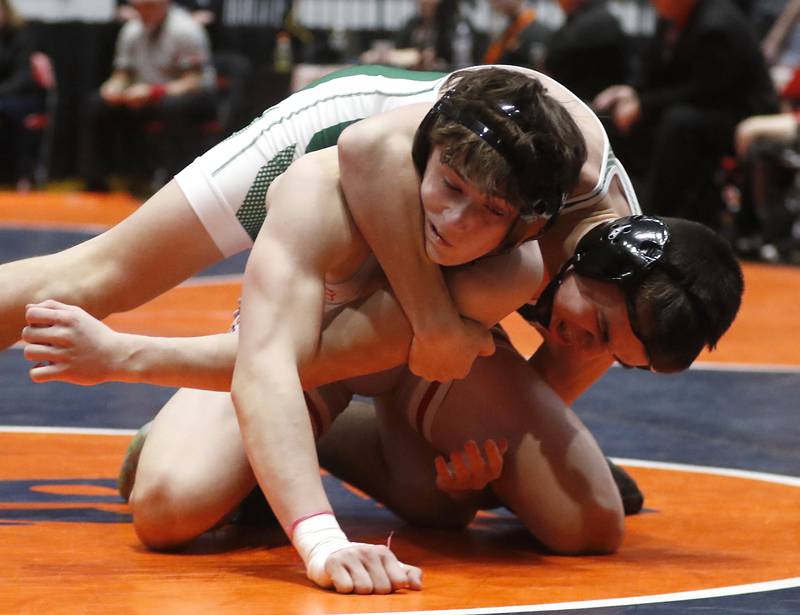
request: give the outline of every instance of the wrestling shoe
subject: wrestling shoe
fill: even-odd
[[[148,433],[152,425],[152,421],[149,421],[141,427],[135,435],[128,448],[124,459],[120,469],[117,481],[117,487],[121,497],[127,504],[133,487],[140,454]]]
[[[637,514],[642,510],[644,501],[644,496],[634,479],[621,467],[614,463],[610,459],[606,458],[614,480],[619,490],[623,504],[625,516]]]

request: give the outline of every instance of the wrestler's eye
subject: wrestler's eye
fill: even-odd
[[[447,189],[453,192],[461,194],[461,189],[446,178],[443,178],[443,183]]]
[[[492,215],[498,217],[504,217],[512,213],[513,209],[508,206],[499,205],[496,201],[487,200],[484,204],[485,209]]]

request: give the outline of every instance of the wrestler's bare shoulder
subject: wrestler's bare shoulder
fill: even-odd
[[[368,246],[357,229],[341,192],[338,156],[335,146],[307,154],[297,160],[273,182],[267,194],[268,215],[264,225],[269,228],[274,224],[279,227],[279,232],[295,236],[302,245],[304,251],[312,250],[326,258],[328,272],[333,278],[346,277],[359,267],[369,252]]]
[[[363,119],[345,129],[340,136],[337,142],[340,152],[355,152],[377,154],[381,156],[398,157],[403,156],[407,158],[417,130],[420,124],[431,107],[430,103],[415,103],[369,117]]]

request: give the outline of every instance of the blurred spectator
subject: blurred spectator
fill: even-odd
[[[170,0],[130,0],[138,16],[125,23],[118,36],[112,74],[89,99],[82,149],[82,170],[87,190],[100,191],[108,190],[107,178],[113,154],[114,138],[119,132],[128,145],[135,131],[150,123],[157,123],[162,134],[163,156],[161,161],[169,178],[188,163],[195,152],[187,151],[185,136],[201,122],[215,118],[216,113],[214,68],[211,63],[208,38],[202,27],[182,8],[171,5]]]
[[[174,4],[183,8],[190,12],[195,20],[202,25],[207,26],[218,22],[223,6],[224,0],[173,0]],[[117,0],[117,15],[119,20],[124,22],[137,18],[137,12],[133,4],[136,0]]]
[[[447,70],[459,68],[477,63],[479,39],[474,27],[468,19],[459,12],[459,0],[417,0],[418,11],[402,28],[393,42],[379,41],[369,50],[362,54],[361,61],[370,64],[374,63],[390,65],[418,70]]]
[[[800,106],[800,0],[789,0],[762,43],[762,50],[767,61],[771,66],[773,81],[780,94],[782,113],[754,116],[746,119],[739,124],[736,131],[736,155],[741,159],[745,159],[754,144],[760,141],[769,141],[781,146],[797,144],[797,110]]]
[[[787,243],[792,241],[793,222],[798,217],[797,206],[790,197],[800,165],[800,136],[798,129],[798,109],[800,105],[800,0],[789,0],[763,41],[762,48],[771,68],[773,80],[780,94],[782,113],[752,116],[744,120],[737,126],[735,140],[738,171],[739,207],[736,223],[737,238],[733,244],[741,254],[769,260],[781,260]]]
[[[545,64],[545,71],[584,100],[591,100],[604,89],[614,84],[627,83],[630,77],[630,42],[617,18],[608,10],[606,0],[558,0],[566,17],[565,22],[551,39],[547,49]]]
[[[529,67],[539,70],[543,70],[543,60],[548,43],[553,31],[539,22],[535,10],[526,6],[524,0],[490,0],[492,9],[504,15],[507,20],[507,25],[503,32],[491,42],[483,59],[483,64],[504,64]]]
[[[744,120],[737,126],[735,139],[737,156],[743,159],[748,155],[753,145],[760,141],[769,141],[784,146],[796,145],[798,138],[798,118],[795,112],[788,111],[783,113],[760,116],[753,116]]]
[[[644,194],[644,209],[655,214],[687,217],[718,228],[722,202],[713,178],[721,157],[732,150],[734,131],[738,122],[751,115],[774,112],[777,108],[777,97],[755,34],[742,12],[727,0],[651,0],[660,16],[655,36],[643,59],[641,75],[632,86],[615,84],[595,97],[595,106],[599,112],[610,112],[619,138],[612,137],[616,152],[626,165],[640,159],[648,160],[648,176]]]
[[[768,63],[773,66],[787,67],[791,70],[800,65],[800,28],[798,22],[800,15],[800,0],[788,0],[784,8],[764,38],[762,45],[763,52]]]
[[[173,0],[173,2],[189,11],[194,19],[203,26],[209,36],[212,51],[226,50],[235,46],[232,36],[223,25],[222,20],[225,0]]]
[[[740,254],[770,261],[782,260],[792,244],[800,245],[800,236],[794,222],[800,218],[796,181],[800,165],[798,118],[795,112],[790,111],[778,114],[752,117],[740,122],[736,131],[736,151],[738,159],[737,173],[733,177],[738,185],[738,209],[736,221],[734,246]]]
[[[25,120],[32,114],[42,111],[44,104],[43,92],[39,89],[34,80],[31,68],[31,56],[34,50],[34,42],[30,32],[12,7],[9,0],[0,0],[0,145],[0,163],[6,179],[17,183],[18,188],[27,189],[31,183],[36,147],[36,137],[25,127]]]

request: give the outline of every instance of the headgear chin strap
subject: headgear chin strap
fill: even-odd
[[[699,317],[708,320],[702,304],[692,291],[683,274],[665,258],[669,243],[669,229],[661,219],[642,215],[621,218],[598,225],[587,233],[579,242],[574,256],[567,261],[541,294],[535,306],[527,306],[522,316],[549,329],[555,296],[569,269],[573,268],[578,275],[601,281],[613,282],[619,285],[625,295],[628,314],[632,331],[645,347],[648,356],[652,356],[641,334],[635,304],[636,290],[650,271],[657,268],[665,272],[685,293]]]
[[[452,99],[452,89],[443,95],[433,106],[421,123],[416,133],[412,149],[412,158],[420,177],[424,175],[431,149],[430,132],[438,116],[442,115],[468,129],[489,145],[505,159],[520,184],[526,203],[501,245],[506,250],[515,247],[524,241],[538,238],[554,224],[566,198],[566,194],[544,195],[532,185],[525,181],[535,176],[534,170],[530,169],[524,157],[502,138],[496,126],[496,120],[487,114],[478,115],[455,104]],[[501,101],[492,106],[519,126],[522,115],[518,108],[511,102]],[[541,220],[545,221],[543,227],[533,235],[529,235],[530,224]]]

